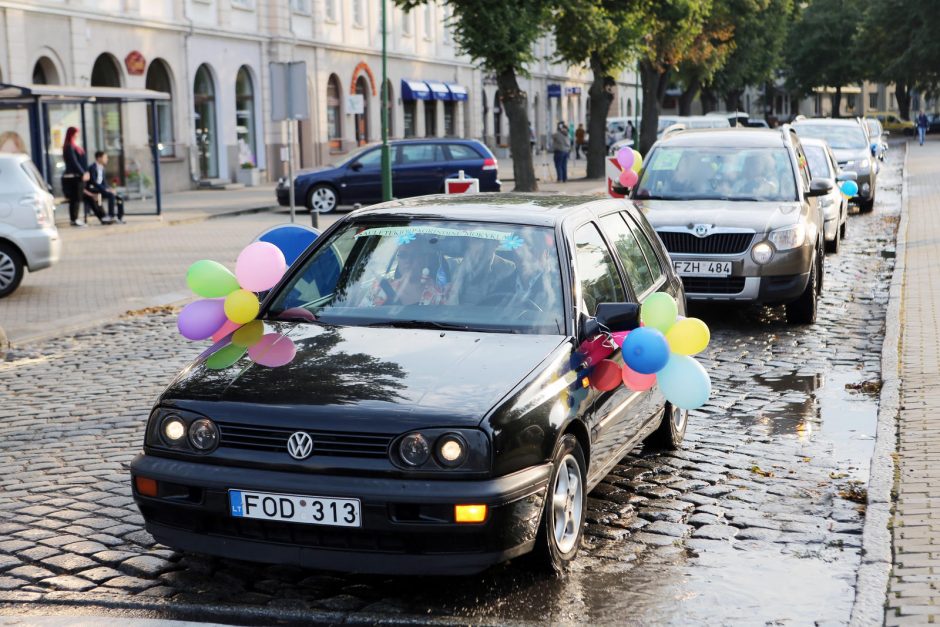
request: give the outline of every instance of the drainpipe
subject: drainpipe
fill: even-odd
[[[190,39],[194,33],[194,23],[187,9],[188,4],[186,0],[182,0],[181,3],[183,10],[183,17],[189,26],[189,30],[184,35],[184,66],[185,70],[186,86],[185,90],[191,142],[188,152],[188,158],[191,180],[194,185],[198,185],[199,179],[197,168],[193,162],[193,150],[196,149],[196,134],[194,114],[194,101],[192,77],[190,73]]]

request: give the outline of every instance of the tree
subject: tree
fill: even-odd
[[[529,137],[528,94],[518,85],[518,77],[527,75],[526,65],[534,61],[534,43],[548,30],[553,0],[444,0],[452,11],[452,26],[457,47],[488,71],[495,74],[499,91],[510,124],[510,147],[512,155],[516,191],[537,191],[537,186]],[[407,11],[424,4],[429,0],[393,0]]]
[[[558,58],[572,65],[587,65],[592,70],[592,83],[589,90],[590,102],[588,133],[590,138],[587,157],[587,179],[605,178],[606,136],[606,122],[612,96],[607,86],[615,84],[613,75],[621,70],[635,57],[639,42],[639,21],[634,13],[620,0],[567,0],[554,14],[554,31]]]
[[[832,95],[832,115],[837,118],[840,114],[842,87],[859,82],[864,76],[862,61],[865,57],[857,53],[860,30],[856,19],[846,19],[846,16],[860,16],[864,7],[861,0],[813,0],[798,15],[789,34],[786,58],[790,85],[800,93],[809,94],[818,87],[832,87],[836,90]]]
[[[732,2],[717,2],[708,14],[701,31],[691,45],[688,53],[678,67],[678,77],[683,89],[679,99],[679,114],[685,116],[691,115],[691,104],[702,87],[710,82],[716,71],[724,65],[735,46],[734,37],[736,31],[735,10],[746,8],[735,6],[742,3]]]

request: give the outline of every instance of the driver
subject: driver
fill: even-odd
[[[740,179],[734,187],[734,193],[741,195],[755,197],[766,197],[776,194],[778,186],[775,179],[776,171],[774,159],[764,151],[749,154],[745,160]]]
[[[700,159],[692,154],[684,154],[680,159],[674,172],[670,192],[675,193],[691,195],[701,194],[707,191],[707,175],[712,174]]]
[[[501,241],[475,237],[470,237],[467,242],[461,261],[454,272],[454,278],[449,290],[449,304],[460,304],[480,305],[490,296],[511,291],[513,287],[512,279],[516,269],[515,264],[496,254]]]
[[[396,267],[393,275],[378,278],[362,304],[374,306],[393,305],[440,305],[444,298],[444,290],[438,282],[434,271],[438,266],[438,255],[427,247],[423,239],[400,245],[396,255]]]
[[[532,238],[531,242],[518,248],[519,265],[515,278],[513,302],[524,307],[526,302],[534,304],[542,311],[550,310],[556,296],[557,286],[553,285],[552,278],[546,270],[552,267],[551,253],[554,249],[552,235],[545,235],[544,244],[539,237]]]

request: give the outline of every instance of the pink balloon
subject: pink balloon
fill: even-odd
[[[211,337],[214,342],[219,342],[233,332],[242,326],[227,319],[226,319],[225,323],[214,332]]]
[[[273,288],[286,272],[287,266],[283,252],[275,245],[265,242],[255,242],[244,248],[237,258],[235,274],[241,287],[246,290],[254,292],[264,291]]]
[[[290,338],[277,333],[268,333],[259,341],[248,348],[248,356],[257,364],[269,367],[279,367],[291,362],[296,355],[296,346]]]
[[[590,366],[597,364],[613,353],[614,349],[608,346],[606,336],[600,335],[591,340],[583,342],[578,351],[585,355],[584,361]]]
[[[625,169],[627,170],[622,171],[619,178],[620,183],[623,187],[632,188],[635,186],[638,181],[638,177],[637,173],[629,169]]]
[[[624,384],[632,391],[645,391],[650,389],[656,382],[656,374],[644,374],[634,371],[625,364],[622,368],[622,379]]]
[[[622,347],[624,341],[630,332],[631,331],[622,331],[620,332],[615,332],[611,334],[614,341],[618,346]]]
[[[202,340],[211,337],[226,321],[223,299],[202,299],[186,305],[180,313],[177,325],[181,334],[189,340]]]
[[[616,157],[618,162],[624,171],[630,170],[635,160],[635,156],[632,148],[625,146],[618,150]]]

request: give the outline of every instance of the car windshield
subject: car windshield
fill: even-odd
[[[813,178],[833,178],[832,171],[831,173],[827,156],[823,147],[819,146],[808,146],[804,145],[804,151],[807,157],[809,164],[810,173]]]
[[[274,297],[267,317],[356,326],[396,326],[538,334],[564,334],[565,326],[559,258],[552,228],[507,224],[437,220],[376,221],[365,219],[350,221],[337,231],[298,269]]]
[[[853,125],[835,124],[831,125],[823,124],[802,124],[794,126],[799,136],[826,140],[830,145],[832,149],[868,149],[868,140],[865,133],[859,125]]]
[[[680,200],[715,199],[738,201],[756,200],[777,201],[791,201],[796,199],[795,181],[789,154],[785,148],[765,148],[660,146],[652,153],[637,185],[636,198]]]
[[[368,145],[354,152],[336,157],[330,164],[331,167],[338,167],[344,164],[349,163],[361,158],[367,152],[375,148],[375,145]]]

